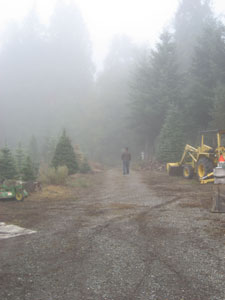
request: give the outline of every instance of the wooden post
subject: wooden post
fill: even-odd
[[[223,184],[214,184],[213,189],[213,195],[212,200],[213,198],[212,212],[223,213],[225,213],[225,185]]]

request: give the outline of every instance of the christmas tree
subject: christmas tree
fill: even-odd
[[[6,145],[2,150],[1,148],[0,161],[0,179],[2,180],[7,179],[11,179],[15,178],[16,172],[15,164],[13,156],[10,150]]]
[[[59,140],[55,150],[54,156],[52,161],[52,165],[56,168],[59,166],[67,166],[70,175],[76,173],[76,172],[78,169],[78,164],[76,158],[75,153],[70,140],[68,136],[66,135],[66,131],[64,130],[62,135]]]
[[[23,165],[22,172],[22,179],[25,181],[30,181],[35,180],[36,176],[35,175],[35,170],[32,162],[30,158],[30,156],[27,156]]]

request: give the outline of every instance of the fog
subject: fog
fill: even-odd
[[[213,2],[196,0],[183,0],[174,5],[174,12],[164,25],[157,25],[154,38],[149,36],[148,42],[140,43],[143,39],[132,38],[122,31],[111,38],[104,60],[100,61],[105,50],[100,55],[96,53],[95,43],[80,8],[74,2],[62,1],[56,2],[52,13],[46,24],[41,21],[37,6],[33,6],[20,22],[15,20],[8,23],[2,35],[0,58],[0,146],[8,145],[13,150],[21,143],[27,149],[36,142],[37,157],[41,162],[46,155],[46,149],[54,145],[65,128],[74,146],[78,145],[90,159],[102,162],[114,163],[119,161],[122,148],[129,146],[135,160],[139,158],[140,152],[144,151],[147,158],[154,157],[161,161],[170,160],[172,151],[178,156],[186,141],[195,141],[197,131],[210,128],[225,128],[225,88],[225,31],[222,16],[218,17],[213,10]],[[152,43],[157,33],[156,43]]]

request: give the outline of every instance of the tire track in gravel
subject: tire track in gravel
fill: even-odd
[[[134,285],[132,289],[126,291],[126,296],[118,293],[114,296],[112,294],[110,299],[122,299],[126,300],[137,299],[162,299],[158,297],[168,297],[168,299],[181,299],[181,298],[193,300],[205,299],[212,299],[210,295],[219,295],[221,292],[213,283],[200,281],[197,277],[185,273],[185,268],[181,271],[179,265],[174,264],[160,250],[155,248],[154,244],[156,238],[151,236],[148,231],[149,229],[144,222],[145,217],[154,216],[153,211],[157,211],[164,207],[171,205],[182,199],[182,194],[175,196],[166,198],[167,197],[158,198],[141,182],[136,173],[125,179],[118,174],[115,170],[108,172],[108,175],[105,188],[100,193],[97,197],[101,207],[108,206],[113,203],[129,203],[135,205],[130,213],[120,214],[116,217],[110,216],[105,223],[105,216],[103,215],[100,221],[102,224],[100,233],[94,230],[92,236],[112,234],[119,222],[121,227],[128,222],[132,227],[139,226],[139,235],[135,237],[141,241],[139,252],[144,253],[143,258],[147,263],[143,272],[145,274],[138,274]],[[168,294],[164,291],[156,291],[155,295],[149,295],[141,296],[141,293],[144,288],[146,283],[149,279],[149,274],[151,274],[152,264],[156,261],[164,271],[168,270],[169,277],[173,277],[174,284],[169,281],[168,287],[174,289]],[[93,296],[89,299],[98,299],[101,293]],[[127,243],[132,247],[134,246],[128,239]],[[109,296],[105,289],[104,293]],[[154,220],[152,220],[152,225],[154,225]],[[161,239],[160,234],[157,239]],[[224,299],[219,297],[214,299]],[[191,235],[190,240],[194,237]],[[173,294],[173,298],[169,298]],[[137,234],[134,231],[134,236]],[[157,213],[162,214],[162,212]]]
[[[6,274],[16,274],[21,279],[18,284],[20,291],[11,292],[15,283],[10,283],[4,293],[4,300],[28,300],[32,299],[47,300],[141,300],[224,300],[225,291],[224,286],[225,276],[224,267],[217,264],[222,259],[213,249],[214,241],[206,240],[195,231],[194,215],[186,213],[178,204],[183,200],[181,191],[158,196],[142,181],[139,173],[132,172],[130,176],[123,176],[120,171],[114,169],[106,172],[102,184],[92,189],[91,193],[86,193],[75,201],[73,199],[49,205],[49,219],[40,226],[37,234],[29,238],[17,239],[9,241],[9,249],[21,247],[20,256],[10,258],[13,254],[12,250],[4,257],[9,259],[8,265],[2,264]],[[32,280],[29,286],[25,285],[28,279]],[[197,211],[197,218],[202,213]],[[13,294],[7,297],[7,292]],[[187,191],[185,197],[189,197]]]
[[[167,269],[172,272],[170,276],[174,276],[176,278],[176,282],[182,292],[180,293],[178,289],[176,292],[176,297],[174,294],[172,299],[198,300],[201,299],[211,299],[209,297],[208,290],[210,290],[212,295],[215,295],[220,292],[215,285],[202,282],[201,285],[201,295],[199,295],[199,287],[195,288],[193,285],[194,277],[189,277],[185,275],[185,269],[182,273],[177,269],[176,265],[173,265],[171,261],[158,249],[154,249],[154,245],[152,246],[150,245],[154,243],[154,237],[148,234],[145,222],[146,222],[145,217],[151,215],[152,207],[149,212],[144,212],[137,215],[135,219],[138,223],[139,228],[140,232],[145,238],[143,241],[143,246],[148,254],[146,258],[147,262],[146,269],[143,276],[140,280],[135,286],[132,292],[122,300],[136,299],[140,299],[138,297],[141,292],[144,288],[146,279],[151,272],[151,264],[154,262],[161,264]],[[152,208],[159,208],[164,205],[157,205]],[[169,201],[164,204],[167,205],[174,202],[174,201]],[[181,197],[177,197],[175,201]],[[216,261],[219,258],[215,257]]]

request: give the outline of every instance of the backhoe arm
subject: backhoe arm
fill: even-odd
[[[193,153],[197,153],[197,149],[187,144],[185,147],[183,154],[179,163],[178,163],[180,167],[182,165],[185,159],[186,154],[188,153],[191,157],[192,159],[196,161],[196,159],[193,154]]]

